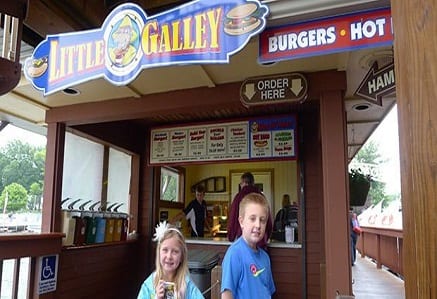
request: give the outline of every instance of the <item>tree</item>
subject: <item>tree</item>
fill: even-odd
[[[16,212],[25,209],[27,205],[27,192],[25,188],[21,185],[17,183],[13,183],[5,187],[0,197],[0,205],[2,208],[6,207],[5,212]]]
[[[29,192],[29,197],[28,208],[31,210],[41,210],[42,192],[43,192],[42,188],[40,184],[36,182],[33,182],[31,186]]]
[[[45,148],[39,147],[34,147],[27,143],[15,139],[14,141],[10,142],[4,147],[0,149],[0,174],[1,178],[0,185],[1,191],[7,186],[13,183],[17,183],[23,186],[27,190],[31,192],[30,188],[33,183],[38,183],[41,187],[43,184],[45,157]]]
[[[372,165],[376,167],[377,165],[385,162],[378,151],[378,146],[374,141],[369,141],[360,149],[355,157],[353,162],[357,165]],[[373,178],[371,181],[370,188],[368,196],[368,200],[370,200],[370,203],[374,205],[384,200],[383,206],[387,206],[392,199],[385,194],[385,183],[384,183]]]

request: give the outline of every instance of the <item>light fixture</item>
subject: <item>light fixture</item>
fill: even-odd
[[[21,77],[20,50],[23,26],[23,22],[27,13],[27,0],[17,0],[13,1],[2,1],[0,4],[0,16],[3,16],[0,20],[0,33],[2,33],[2,45],[0,49],[0,95],[6,94],[14,88],[18,83]]]
[[[259,65],[265,67],[269,67],[274,65],[277,64],[277,61],[273,61],[269,62],[258,62]]]
[[[370,103],[358,103],[360,104],[356,104],[352,106],[352,109],[359,112],[365,111],[369,109],[370,109]]]
[[[74,88],[73,88],[69,87],[71,88],[66,88],[62,90],[62,93],[66,94],[64,95],[75,96],[80,94],[80,91]]]

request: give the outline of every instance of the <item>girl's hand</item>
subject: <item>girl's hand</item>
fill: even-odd
[[[156,290],[156,298],[159,299],[164,299],[165,292],[164,285],[164,281],[162,280],[160,280],[158,284],[158,286]]]

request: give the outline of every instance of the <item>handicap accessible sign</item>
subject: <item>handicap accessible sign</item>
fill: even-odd
[[[255,0],[225,0],[219,1],[197,0],[156,15],[149,16],[136,4],[126,3],[117,7],[108,15],[100,29],[55,35],[50,35],[36,47],[32,56],[25,61],[24,72],[27,79],[38,89],[47,95],[96,78],[103,77],[114,85],[126,85],[136,78],[142,69],[173,65],[196,64],[229,63],[230,56],[242,50],[252,36],[259,34],[265,27],[268,7]]]
[[[39,270],[39,275],[38,294],[42,294],[55,291],[56,290],[57,278],[58,265],[58,261],[59,255],[51,255],[49,256],[45,256],[39,257],[38,263],[40,271]]]

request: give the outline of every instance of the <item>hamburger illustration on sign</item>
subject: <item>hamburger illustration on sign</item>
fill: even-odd
[[[28,59],[25,64],[24,70],[27,74],[29,76],[32,78],[36,78],[39,77],[44,74],[47,69],[48,65],[48,58],[49,57],[45,56],[40,58]]]
[[[254,3],[248,3],[239,5],[228,11],[228,12],[224,21],[224,30],[227,34],[232,35],[240,35],[248,33],[253,31],[257,29],[262,23],[260,18],[265,14],[264,8],[258,6]]]

